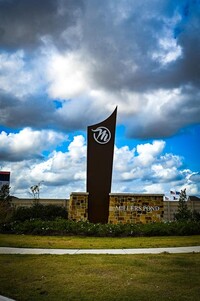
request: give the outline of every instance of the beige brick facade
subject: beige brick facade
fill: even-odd
[[[164,211],[163,206],[163,194],[110,194],[109,217],[108,222],[113,224],[124,223],[122,224],[129,223],[142,223],[159,222],[163,220]]]
[[[87,221],[88,219],[88,193],[74,192],[70,194],[69,207],[68,217],[70,220],[79,221]]]
[[[163,220],[164,211],[163,206],[163,194],[110,194],[109,217],[108,222],[113,224],[122,223],[143,223],[158,222]],[[73,193],[70,195],[69,208],[69,214],[68,212],[69,219],[76,221],[84,221],[88,220],[88,193]]]

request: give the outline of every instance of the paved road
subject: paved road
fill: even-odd
[[[118,255],[123,254],[121,255],[134,254],[151,254],[172,253],[176,253],[174,254],[183,253],[191,253],[196,252],[194,253],[200,252],[200,246],[189,246],[191,247],[186,247],[154,248],[130,249],[45,249],[23,248],[0,247],[0,254],[33,254],[31,255],[40,254],[46,254],[63,255],[67,254],[70,255],[91,254],[114,254]]]

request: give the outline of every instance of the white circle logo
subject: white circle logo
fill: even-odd
[[[101,126],[102,127],[99,127],[94,130],[92,130],[93,132],[93,136],[96,142],[100,144],[105,144],[109,142],[111,138],[111,134],[110,130],[105,127]]]

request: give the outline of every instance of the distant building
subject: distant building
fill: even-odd
[[[165,221],[169,221],[174,220],[174,214],[177,213],[179,204],[179,201],[166,201],[165,199],[164,204],[164,219]],[[187,206],[189,210],[194,211],[200,212],[200,198],[196,196],[188,196],[188,198],[186,202]]]
[[[0,171],[0,189],[3,185],[7,184],[10,185],[10,172],[6,171]]]
[[[189,196],[188,199],[188,201],[199,201],[200,203],[200,198],[196,196]]]

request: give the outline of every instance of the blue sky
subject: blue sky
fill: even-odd
[[[58,198],[68,198],[72,191],[86,191],[86,138],[87,126],[101,121],[107,118],[118,105],[118,111],[113,170],[112,192],[163,193],[170,198],[170,190],[179,191],[185,187],[188,195],[200,195],[200,162],[199,158],[200,116],[200,38],[199,34],[200,22],[200,1],[136,0],[49,0],[45,1],[29,0],[1,0],[0,5],[0,169],[11,171],[11,194],[20,197],[31,197],[30,186],[42,182],[40,190],[41,197]]]

